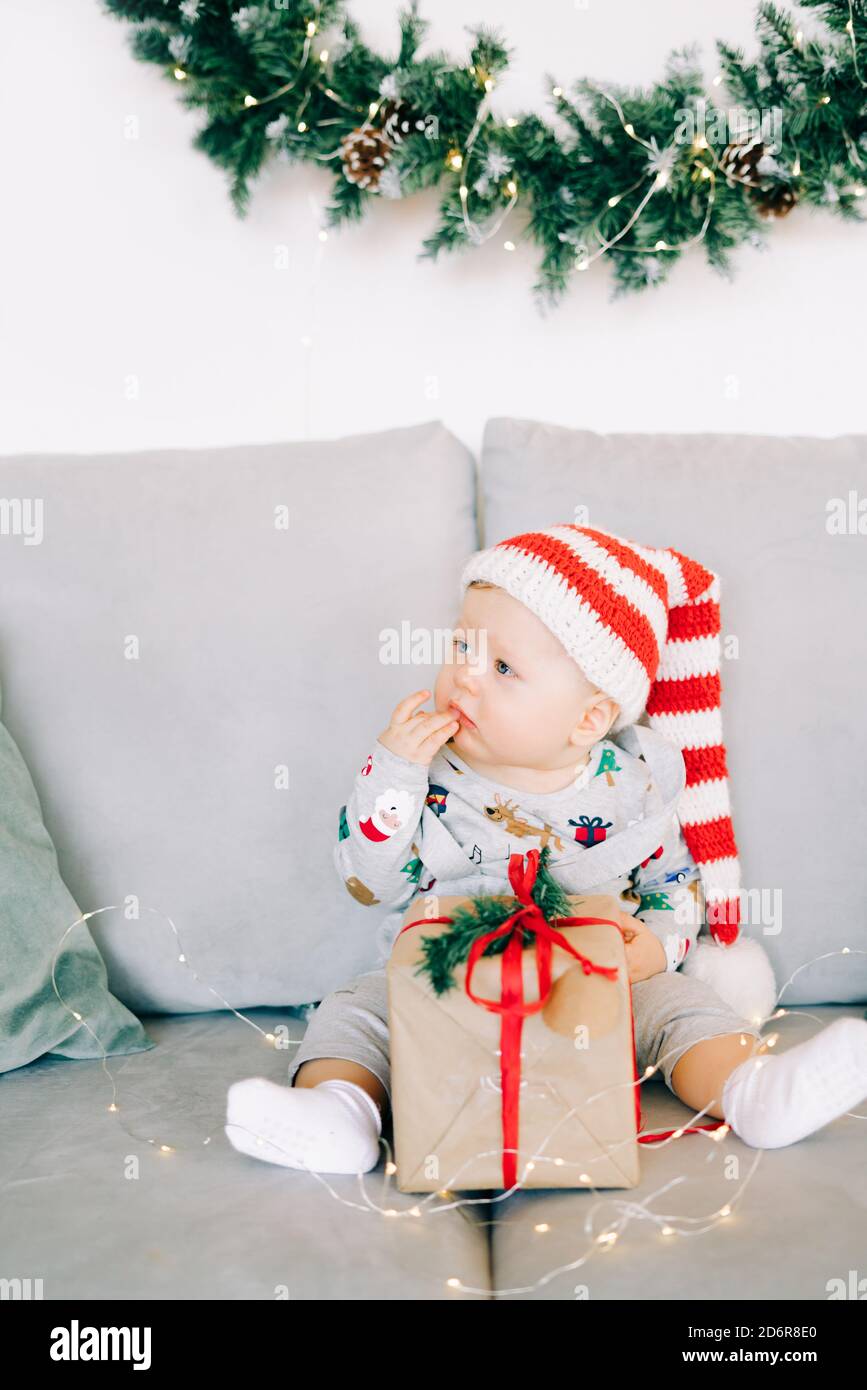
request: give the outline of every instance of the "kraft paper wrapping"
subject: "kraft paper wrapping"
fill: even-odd
[[[585,974],[579,962],[555,944],[551,959],[551,994],[542,1010],[525,1018],[522,1027],[517,1179],[525,1187],[568,1187],[633,1188],[640,1181],[637,1097],[631,994],[622,935],[614,925],[580,925],[558,928],[570,945],[599,966],[618,967],[617,979]],[[397,934],[387,968],[392,1084],[391,1099],[398,1189],[405,1192],[503,1189],[502,1098],[499,1055],[501,1016],[474,1002],[465,992],[466,964],[456,967],[454,988],[437,997],[426,975],[413,973],[423,961],[422,938],[449,930],[447,924],[425,922]],[[501,955],[481,956],[472,975],[472,993],[490,999],[501,999]],[[609,895],[570,896],[570,916],[615,917],[621,904]],[[430,909],[420,900],[408,908],[402,926],[425,916],[450,916],[466,897],[432,896]],[[540,998],[534,946],[522,950],[524,1000]]]

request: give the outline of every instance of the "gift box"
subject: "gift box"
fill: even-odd
[[[638,1184],[640,1111],[630,987],[616,898],[606,895],[569,896],[570,916],[548,921],[522,886],[523,856],[513,854],[510,875],[520,910],[499,929],[476,939],[466,963],[454,966],[453,987],[438,995],[424,970],[423,938],[446,932],[456,907],[470,905],[466,897],[431,896],[427,905],[417,900],[408,910],[387,965],[392,1081],[391,1092],[397,1187],[404,1192],[532,1187],[631,1188]],[[481,954],[488,937],[507,935],[508,946],[498,954]],[[499,900],[516,907],[513,897]]]
[[[586,815],[581,815],[577,821],[570,818],[569,824],[575,826],[575,840],[589,847],[605,841],[607,830],[612,827],[613,822],[603,822],[600,816],[591,818]]]

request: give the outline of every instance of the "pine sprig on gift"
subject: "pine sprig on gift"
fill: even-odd
[[[471,905],[459,908],[454,912],[452,924],[438,936],[422,937],[423,961],[414,973],[427,975],[435,994],[439,995],[454,987],[454,971],[457,966],[466,962],[475,939],[500,926],[523,905],[516,897],[479,897],[471,899]],[[530,894],[547,921],[572,915],[572,904],[568,896],[552,876],[548,867],[550,848],[546,845],[541,851],[536,879]],[[485,946],[483,956],[502,954],[512,934],[505,934]],[[534,934],[521,924],[522,949],[534,945]]]

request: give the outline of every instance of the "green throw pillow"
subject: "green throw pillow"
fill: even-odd
[[[68,935],[55,967],[56,985],[67,1005],[85,1018],[96,1037],[61,1004],[51,983],[52,958],[64,933],[82,914],[60,876],[55,847],[44,825],[39,799],[28,769],[10,733],[0,721],[0,1073],[25,1065],[47,1053],[71,1059],[101,1058],[103,1054],[127,1054],[148,1050],[157,1045],[148,1038],[139,1019],[108,991],[106,966],[85,922],[80,922]]]

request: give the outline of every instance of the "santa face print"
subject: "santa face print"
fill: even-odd
[[[411,819],[417,819],[416,800],[407,791],[390,788],[377,797],[374,807],[369,816],[359,821],[359,828],[370,841],[381,841],[389,838]]]

